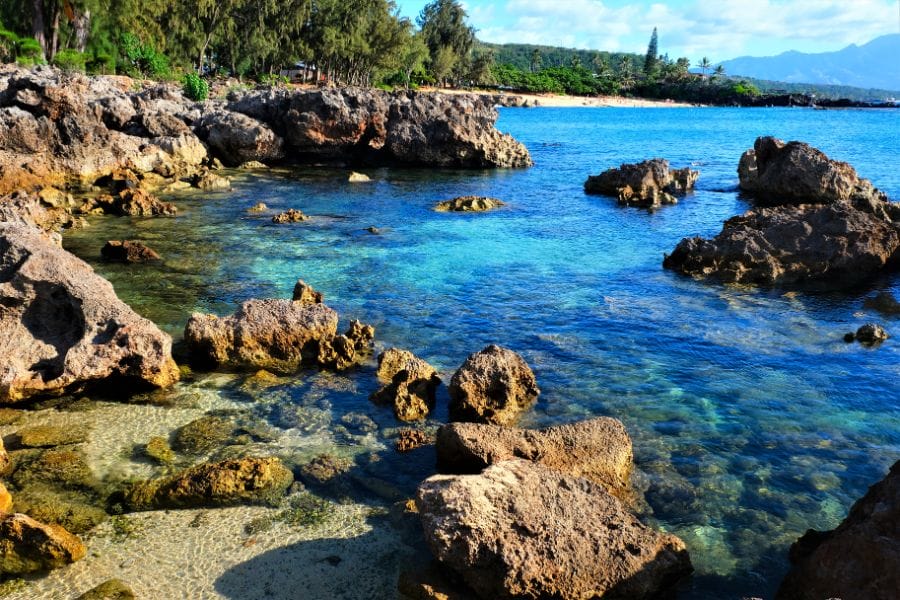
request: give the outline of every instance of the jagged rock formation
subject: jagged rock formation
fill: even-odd
[[[378,356],[377,377],[386,384],[369,397],[374,403],[392,406],[396,417],[403,421],[413,421],[425,418],[434,406],[436,389],[440,384],[440,380],[435,369],[431,365],[407,351],[391,347]]]
[[[683,194],[692,190],[699,176],[699,172],[688,169],[670,169],[668,160],[656,158],[635,164],[624,164],[617,168],[610,169],[596,176],[589,176],[584,185],[585,193],[596,194],[616,197],[620,204],[645,208],[657,208],[662,205],[678,203],[675,194]]]
[[[726,282],[769,285],[786,285],[825,289],[851,287],[900,262],[900,206],[890,202],[866,180],[860,179],[850,165],[828,159],[824,154],[804,144],[794,142],[787,144],[772,138],[759,138],[752,150],[742,156],[740,170],[741,186],[774,206],[756,208],[725,222],[722,232],[712,239],[685,238],[664,261],[664,267],[697,277],[711,277]]]
[[[464,196],[438,203],[433,210],[440,212],[486,212],[504,206],[504,202],[494,198],[474,196]]]
[[[540,393],[533,373],[522,357],[511,350],[495,345],[491,345],[471,355],[453,376],[449,385],[450,401],[449,409],[451,420],[510,425],[517,420],[523,411],[531,407]]]
[[[26,225],[0,223],[0,299],[4,308],[0,313],[0,403],[13,403],[36,395],[66,393],[109,378],[120,378],[160,387],[170,385],[179,379],[178,369],[171,357],[171,338],[119,300],[109,282],[95,274],[89,265],[57,246],[35,229]]]

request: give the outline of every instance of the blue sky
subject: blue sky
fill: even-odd
[[[900,32],[898,0],[673,0],[666,2],[638,2],[621,0],[463,0],[480,40],[501,43],[516,42],[644,53],[654,25],[659,29],[660,51],[673,57],[686,56],[695,62],[705,55],[715,62],[744,55],[767,56],[790,50],[813,52],[838,50],[852,43],[862,44],[881,35]],[[416,17],[429,0],[396,0],[403,15]]]

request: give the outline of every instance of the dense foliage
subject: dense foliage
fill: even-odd
[[[183,87],[184,95],[188,98],[195,101],[203,101],[207,99],[209,95],[209,87],[206,81],[194,73],[187,73],[184,78]]]

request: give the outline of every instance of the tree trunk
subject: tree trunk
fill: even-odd
[[[33,36],[39,43],[42,49],[43,56],[46,60],[47,56],[47,42],[44,21],[44,7],[43,0],[33,0],[32,17],[32,26]]]
[[[90,10],[86,10],[82,13],[77,15],[73,21],[73,25],[75,41],[75,45],[79,52],[84,52],[86,48],[87,43],[90,32],[91,16]]]
[[[59,45],[59,33],[60,11],[58,7],[54,9],[52,24],[51,47],[49,59],[52,60],[55,55],[57,54]]]

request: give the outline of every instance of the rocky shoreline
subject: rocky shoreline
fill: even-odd
[[[216,171],[225,166],[321,163],[465,168],[528,167],[532,162],[524,146],[493,128],[498,113],[485,98],[346,89],[307,91],[267,90],[233,93],[225,100],[196,105],[166,85],[133,92],[124,78],[84,78],[46,69],[12,69],[0,82],[0,261],[1,405],[27,408],[49,397],[113,389],[112,397],[126,401],[139,390],[172,387],[194,369],[242,373],[243,385],[264,389],[272,380],[315,372],[337,375],[370,358],[376,329],[354,320],[339,334],[339,316],[315,289],[298,280],[292,298],[247,299],[232,316],[194,313],[186,325],[183,339],[192,365],[175,365],[171,338],[119,300],[109,283],[59,245],[59,229],[97,212],[150,217],[172,216],[178,208],[154,197],[152,191],[186,186],[225,191],[231,183]],[[398,452],[433,445],[440,473],[421,482],[415,500],[406,502],[385,484],[353,473],[355,465],[325,454],[295,462],[271,453],[279,437],[253,415],[207,413],[164,435],[145,440],[135,451],[154,465],[149,476],[96,479],[82,454],[87,432],[59,427],[14,427],[0,456],[0,472],[11,489],[0,486],[0,574],[15,576],[58,568],[82,559],[91,548],[78,539],[121,513],[263,505],[279,507],[277,519],[314,522],[326,508],[306,491],[360,485],[394,500],[399,522],[417,521],[417,534],[438,561],[441,595],[435,594],[431,574],[407,570],[399,580],[402,592],[415,597],[605,597],[651,598],[669,589],[694,569],[684,541],[641,522],[633,513],[642,496],[630,480],[634,465],[631,438],[621,421],[601,417],[536,431],[515,427],[541,394],[536,377],[522,355],[493,344],[470,355],[448,381],[450,423],[429,431],[421,424],[434,408],[441,377],[434,367],[408,351],[392,348],[380,354],[374,403],[390,406],[399,422],[414,424],[396,434]],[[900,209],[852,169],[803,144],[761,138],[740,162],[741,187],[767,205],[730,220],[716,239],[686,238],[666,260],[665,267],[696,277],[765,285],[853,285],[900,262]],[[872,548],[871,536],[883,536],[884,518],[870,507],[888,505],[888,522],[894,516],[893,473],[853,509],[845,524],[830,534],[807,534],[791,554],[797,566],[781,591],[786,599],[821,574],[812,565],[842,560],[840,539],[855,535],[889,564],[897,564],[896,541]],[[591,191],[616,196],[620,202],[654,208],[691,189],[699,173],[657,160],[612,170],[588,181]],[[832,589],[869,589],[874,598],[890,585],[856,572],[830,584]],[[449,210],[478,212],[504,204],[494,199],[466,197],[450,201]],[[371,419],[359,413],[343,423],[348,436],[370,433]],[[110,252],[153,257],[148,248],[110,240]],[[279,418],[315,430],[297,413]]]

